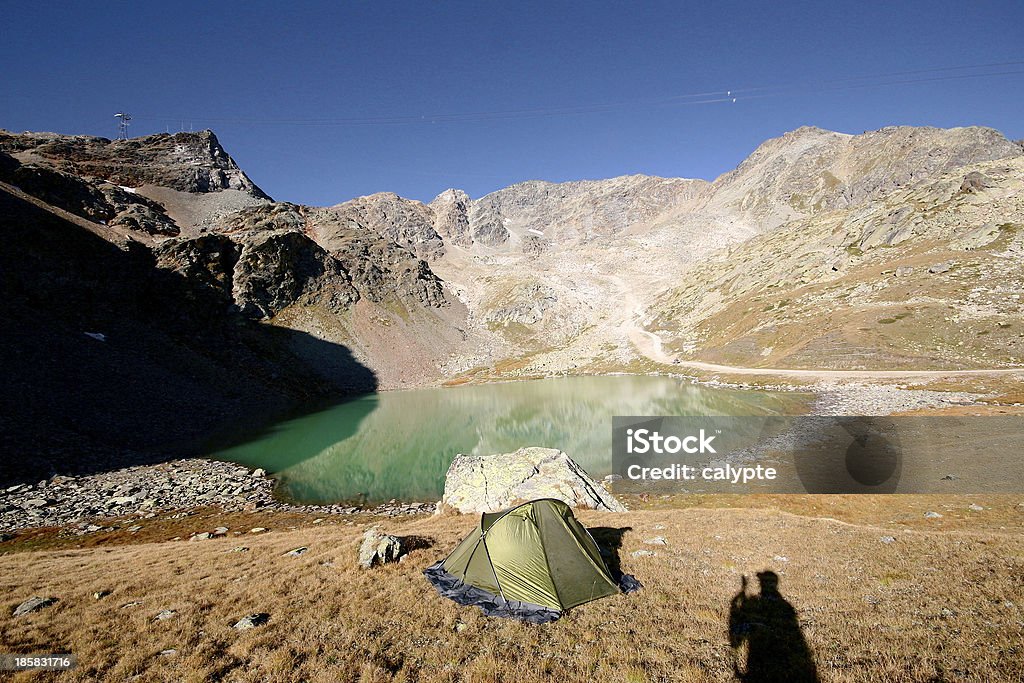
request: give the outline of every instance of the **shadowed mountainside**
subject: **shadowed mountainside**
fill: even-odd
[[[0,255],[2,293],[6,312],[0,323],[0,356],[5,372],[5,390],[0,397],[2,447],[5,453],[32,456],[3,458],[0,482],[35,480],[55,473],[82,473],[197,453],[201,443],[211,432],[244,425],[255,426],[283,412],[333,396],[372,391],[378,386],[374,373],[354,359],[347,348],[295,331],[262,325],[243,316],[224,292],[157,266],[152,251],[132,240],[123,249],[10,187],[0,185],[0,223],[7,241]]]

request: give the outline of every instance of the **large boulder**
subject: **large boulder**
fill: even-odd
[[[358,562],[361,569],[369,569],[375,566],[397,561],[402,553],[401,541],[397,537],[382,533],[375,525],[365,532],[359,549]]]
[[[484,456],[458,455],[451,464],[446,477],[445,488],[438,510],[465,513],[495,512],[531,500],[545,498],[560,499],[572,507],[623,513],[627,509],[591,477],[565,453],[553,448],[525,447],[512,453]]]

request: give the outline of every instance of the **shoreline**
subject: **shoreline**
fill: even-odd
[[[141,465],[81,476],[57,476],[32,484],[17,484],[0,491],[0,533],[4,534],[25,529],[77,525],[82,534],[102,531],[105,525],[93,523],[113,519],[142,521],[155,518],[162,514],[186,511],[208,506],[216,507],[225,512],[291,512],[331,515],[369,514],[384,517],[433,512],[435,503],[395,501],[373,506],[337,504],[296,504],[274,497],[275,480],[260,469],[253,469],[239,464],[205,458],[184,458],[153,465]]]
[[[275,497],[275,480],[260,469],[253,469],[240,464],[206,458],[180,458],[153,465],[141,465],[78,476],[56,475],[40,482],[15,484],[0,491],[0,534],[32,528],[77,526],[77,532],[90,533],[104,529],[103,520],[122,519],[147,520],[163,513],[186,511],[210,505],[227,512],[275,511],[333,515],[369,514],[384,517],[433,512],[436,504],[394,500],[378,505],[292,503]],[[809,412],[816,415],[888,415],[901,412],[939,410],[985,405],[976,402],[984,393],[914,389],[885,384],[821,382],[807,386],[783,384],[765,385],[707,379],[674,373],[644,373],[652,376],[673,377],[711,388],[745,391],[775,391],[813,394]],[[635,373],[607,373],[611,376]],[[525,380],[505,379],[509,382]]]

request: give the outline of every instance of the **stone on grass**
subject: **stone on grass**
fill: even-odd
[[[397,537],[381,533],[376,525],[365,532],[358,552],[358,563],[360,568],[367,569],[375,566],[397,561],[402,551],[401,542]]]
[[[177,614],[176,610],[171,610],[163,610],[158,613],[154,616],[154,620],[160,621],[165,620],[172,618]]]
[[[48,597],[45,598],[37,596],[33,596],[19,605],[13,612],[14,617],[22,616],[24,615],[52,605],[57,602],[56,598]]]
[[[941,514],[933,511],[929,511],[924,514],[924,518],[931,519],[936,519],[941,518],[944,516]]]
[[[297,557],[305,553],[309,549],[306,547],[299,547],[285,553],[284,556],[291,557]]]
[[[896,540],[894,536],[883,536],[879,539],[882,543],[886,544],[890,544],[892,543]]]
[[[638,550],[631,553],[631,556],[635,558],[652,557],[656,555],[656,553],[652,551],[648,550]]]
[[[231,627],[237,630],[248,630],[264,624],[269,620],[270,615],[267,613],[255,613],[242,618]]]
[[[441,512],[453,510],[462,513],[496,512],[527,501],[544,498],[558,499],[575,508],[617,512],[625,512],[626,508],[591,477],[565,453],[553,448],[526,447],[511,453],[484,456],[458,455],[450,465],[446,478],[443,497],[437,509]]]
[[[654,545],[663,546],[667,545],[667,541],[664,537],[660,536],[656,536],[646,540],[643,542],[648,545]]]

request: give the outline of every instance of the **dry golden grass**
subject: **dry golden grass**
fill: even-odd
[[[123,532],[98,548],[13,551],[0,557],[4,609],[0,617],[0,641],[7,652],[71,651],[79,656],[79,669],[69,673],[14,676],[14,680],[273,681],[729,681],[737,655],[728,643],[728,606],[743,576],[767,569],[779,573],[781,594],[796,608],[800,627],[814,656],[821,681],[1024,681],[1024,510],[1003,501],[993,507],[996,523],[940,524],[918,530],[880,519],[900,517],[909,504],[915,518],[926,497],[839,497],[838,514],[803,516],[775,509],[786,505],[811,514],[824,503],[818,496],[762,498],[761,509],[713,508],[651,509],[621,514],[581,514],[585,525],[624,529],[621,566],[646,584],[641,592],[606,599],[572,610],[560,621],[541,627],[488,618],[437,596],[420,571],[449,552],[476,521],[471,517],[382,520],[385,531],[428,540],[403,563],[360,572],[354,560],[359,535],[372,520],[333,519],[288,530],[297,518],[262,518],[271,533],[213,540],[140,543]],[[54,606],[14,620],[10,609],[33,594],[60,598]],[[270,612],[269,623],[251,631],[234,631],[229,625],[248,613]],[[214,518],[178,520],[191,530],[204,530]],[[667,538],[667,547],[645,546],[642,541],[658,534]],[[864,517],[885,526],[858,524],[858,500],[864,501]],[[283,557],[284,552],[302,544],[310,549],[299,558]],[[153,616],[163,609],[178,610],[175,618],[155,622]],[[655,557],[634,558],[629,553],[642,547],[656,551]],[[91,596],[99,589],[113,592],[98,601]],[[228,552],[243,544],[249,552]]]

